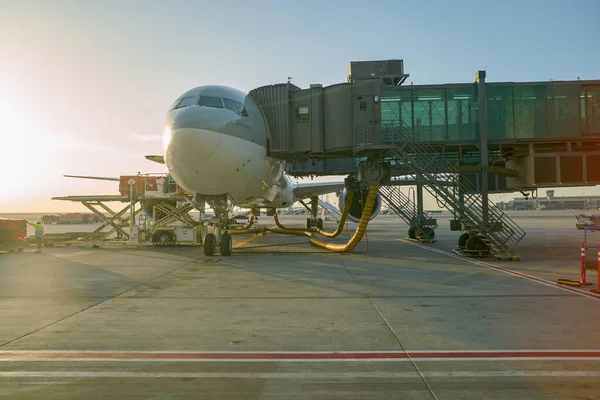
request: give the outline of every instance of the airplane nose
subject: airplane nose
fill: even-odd
[[[183,110],[174,117],[170,125],[171,137],[168,147],[167,153],[173,161],[185,163],[196,162],[208,159],[216,150],[219,144],[221,133],[211,130],[210,121],[209,116],[204,113],[197,107],[189,107],[189,109]]]
[[[216,150],[219,144],[220,134],[216,132],[199,129],[189,128],[172,129],[172,136],[168,151],[172,159],[187,163],[200,161],[208,159]]]

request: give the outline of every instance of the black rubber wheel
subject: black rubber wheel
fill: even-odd
[[[473,236],[470,236],[466,243],[466,250],[475,251],[485,251],[489,250],[487,245],[483,242],[481,238],[475,235],[471,235]]]
[[[459,237],[458,242],[458,246],[460,249],[464,249],[466,246],[466,244],[470,236],[471,235],[467,232],[465,232]]]
[[[416,239],[416,229],[412,227],[408,229],[408,237],[412,239]]]
[[[323,228],[323,220],[322,218],[318,218],[317,221],[317,228],[322,230]]]
[[[172,241],[172,236],[170,232],[164,231],[157,231],[153,236],[153,242],[158,243],[167,243]]]
[[[312,226],[312,222],[310,218],[307,218],[306,221],[306,229],[310,229]]]
[[[422,239],[425,240],[433,240],[435,237],[435,230],[429,227],[425,227],[422,229],[423,233]]]
[[[232,253],[232,238],[228,232],[226,232],[221,235],[220,243],[219,246],[221,255],[224,256],[230,256]]]
[[[204,255],[207,256],[212,256],[214,255],[215,247],[215,238],[214,234],[210,233],[209,233],[205,236],[203,245]]]

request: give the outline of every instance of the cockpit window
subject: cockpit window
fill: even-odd
[[[235,102],[239,110],[240,115],[244,116],[248,116],[247,109],[246,111],[245,105],[239,102]]]
[[[223,108],[223,104],[222,103],[221,98],[217,97],[203,96],[201,97],[200,98],[199,105],[202,106],[210,107],[215,108]]]
[[[173,109],[177,109],[185,107],[190,106],[196,103],[197,96],[193,96],[191,97],[185,97],[176,102],[174,107],[173,108]]]
[[[226,108],[236,113],[236,114],[240,114],[240,113],[236,104],[234,101],[226,98],[225,99],[224,97],[223,102]]]

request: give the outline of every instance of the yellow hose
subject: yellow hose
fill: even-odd
[[[250,229],[254,223],[255,219],[254,215],[251,215],[247,224],[242,227],[238,229],[232,229],[228,231],[230,235],[233,235],[250,233]]]
[[[292,235],[303,236],[310,235],[310,233],[305,230],[301,229],[286,229],[274,228],[270,228],[266,230],[269,232],[281,234],[288,234]]]
[[[379,184],[371,184],[369,187],[368,193],[359,223],[354,234],[346,244],[337,244],[324,242],[310,236],[310,242],[314,245],[331,251],[340,252],[351,252],[361,240],[364,235],[374,207],[378,191]]]
[[[339,224],[337,228],[334,232],[328,232],[317,228],[315,231],[322,235],[330,238],[334,238],[338,236],[342,231],[351,207],[352,202],[354,193],[354,191],[350,191],[345,201],[345,204]]]
[[[275,214],[274,217],[274,221],[277,226],[280,230],[272,229],[268,229],[271,231],[275,233],[280,233],[299,234],[303,235],[307,232],[312,232],[315,230],[311,228],[310,229],[296,228],[288,228],[281,224],[280,222],[277,214]]]

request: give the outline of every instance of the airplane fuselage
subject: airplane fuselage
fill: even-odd
[[[254,101],[246,94],[238,90],[222,86],[202,86],[188,91],[178,98],[167,114],[164,142],[166,149],[164,158],[172,177],[187,191],[208,196],[228,194],[233,205],[244,207],[287,207],[295,202],[294,183],[285,175],[283,163],[267,156],[267,128],[260,110]]]

